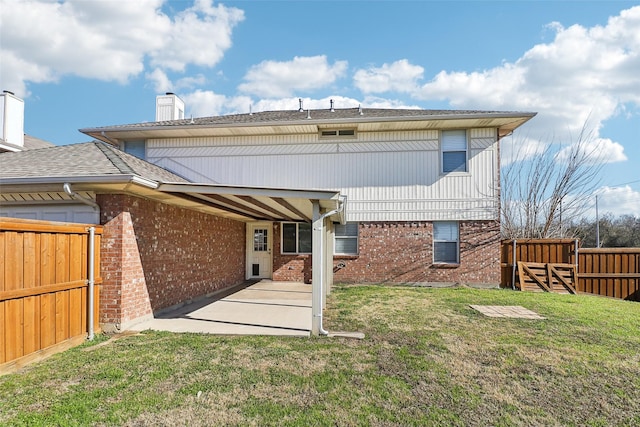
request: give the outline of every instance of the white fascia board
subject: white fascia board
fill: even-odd
[[[155,181],[146,179],[136,175],[103,175],[101,176],[83,176],[61,177],[32,177],[4,178],[0,179],[0,185],[5,191],[7,186],[20,186],[44,184],[62,184],[66,183],[75,184],[104,184],[127,183],[132,183],[154,189],[158,188],[159,183]]]
[[[163,183],[159,185],[158,190],[164,192],[177,192],[226,195],[253,196],[308,199],[311,200],[338,200],[340,195],[340,191],[322,190],[285,189],[262,187],[232,186],[213,184],[170,183]]]

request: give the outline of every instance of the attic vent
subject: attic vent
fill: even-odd
[[[327,130],[320,130],[320,138],[355,138],[356,134],[355,129],[329,129]]]

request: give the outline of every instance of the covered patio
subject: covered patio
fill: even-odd
[[[137,331],[150,330],[177,332],[206,333],[224,335],[268,335],[291,336],[309,336],[312,329],[312,285],[293,282],[276,282],[269,280],[262,280],[257,282],[248,282],[207,298],[203,298],[175,309],[158,313],[154,318],[132,326],[129,330]]]

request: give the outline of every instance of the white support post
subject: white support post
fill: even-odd
[[[322,255],[323,223],[324,219],[320,212],[319,200],[312,201],[313,207],[312,238],[312,331],[312,335],[319,335],[322,327],[323,294],[322,287],[322,272],[323,268]]]

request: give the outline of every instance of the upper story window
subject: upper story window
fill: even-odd
[[[350,222],[344,225],[335,224],[334,231],[334,254],[343,255],[358,255],[358,231],[359,227],[357,222]]]
[[[457,172],[468,172],[467,155],[467,148],[468,144],[467,139],[467,134],[466,130],[449,130],[441,132],[441,144],[442,166],[442,173]]]
[[[123,145],[123,151],[144,160],[146,157],[146,147],[144,139],[139,141],[125,141]]]
[[[356,138],[356,129],[325,129],[320,131],[320,138]]]
[[[433,222],[433,258],[434,263],[447,264],[459,264],[459,229],[458,222],[452,221],[444,221],[442,222]]]
[[[311,224],[307,223],[282,223],[281,242],[281,252],[284,254],[308,254],[312,252],[312,237]]]

